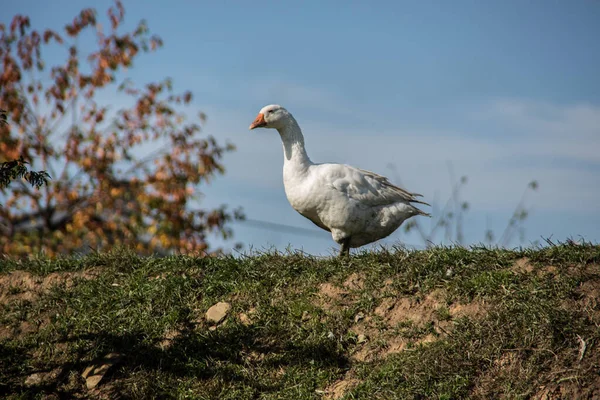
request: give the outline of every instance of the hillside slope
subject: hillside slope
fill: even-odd
[[[142,258],[125,251],[56,260],[38,258],[25,261],[0,260],[0,393],[8,393],[10,398],[78,398],[319,399],[442,399],[475,398],[591,399],[600,397],[600,246],[566,244],[539,249],[514,251],[479,248],[439,248],[423,251],[365,252],[352,257],[349,263],[297,254],[269,254],[240,258],[194,258],[190,257]],[[221,322],[207,322],[206,311],[219,302],[226,303],[210,310],[210,317]]]

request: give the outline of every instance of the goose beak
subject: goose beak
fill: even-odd
[[[259,113],[256,118],[249,127],[250,130],[252,130],[259,127],[263,127],[267,125],[267,124],[262,113]]]

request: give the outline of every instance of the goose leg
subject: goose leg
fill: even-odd
[[[340,258],[349,258],[350,254],[350,248],[349,244],[350,242],[350,238],[346,238],[341,244],[340,251]]]

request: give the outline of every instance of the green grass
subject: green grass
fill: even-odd
[[[508,250],[477,248],[436,248],[424,251],[402,250],[357,253],[348,264],[335,258],[319,258],[298,254],[266,254],[243,258],[139,257],[125,250],[76,258],[15,260],[0,260],[0,326],[0,392],[13,399],[78,397],[82,398],[305,399],[329,398],[340,380],[352,383],[335,393],[347,399],[402,399],[529,398],[545,391],[587,398],[600,394],[600,304],[600,246],[565,244],[538,249]],[[80,373],[109,353],[120,353],[123,359],[108,371],[97,388],[88,390]],[[221,300],[233,306],[224,323],[212,330],[203,318],[207,309]],[[457,306],[478,305],[479,313],[456,313]],[[409,299],[412,318],[403,318],[401,300]],[[28,286],[8,278],[23,275],[35,283]],[[358,329],[365,329],[367,341],[358,343]],[[528,258],[527,268],[515,267],[516,260]],[[240,313],[248,314],[252,324],[241,323]],[[389,311],[376,311],[386,300],[390,305]],[[400,351],[390,351],[399,342],[405,345]],[[325,296],[326,287],[335,287],[337,291]],[[36,381],[27,378],[35,374],[42,377]]]

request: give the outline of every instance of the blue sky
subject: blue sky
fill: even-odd
[[[425,195],[427,200],[446,199],[450,193],[447,163],[451,161],[456,175],[470,177],[462,197],[472,205],[464,220],[467,243],[483,241],[483,232],[489,224],[499,236],[528,182],[537,178],[541,188],[526,199],[533,212],[526,224],[526,244],[548,236],[558,240],[581,237],[596,242],[600,241],[600,77],[600,46],[600,1],[490,1],[348,2],[344,1],[254,2],[125,1],[127,23],[131,26],[146,18],[152,32],[162,36],[166,46],[127,72],[138,84],[171,75],[178,89],[191,89],[195,95],[194,106],[209,114],[205,132],[236,144],[239,150],[226,156],[227,174],[204,189],[206,207],[225,203],[244,208],[248,217],[311,229],[318,229],[291,209],[283,193],[281,144],[275,131],[246,130],[260,108],[269,103],[283,104],[295,115],[304,131],[309,155],[315,162],[344,162],[394,177],[386,164],[395,163],[403,186]],[[25,0],[4,5],[0,21],[7,23],[16,12],[30,15],[34,27],[60,28],[84,6],[95,6],[103,17],[110,2],[55,1],[51,3]],[[310,237],[260,230],[241,223],[234,225],[237,240],[256,249],[292,247],[316,254],[330,254],[336,246],[325,231]],[[419,237],[398,231],[382,244],[404,243],[419,246]],[[232,246],[216,239],[214,244]],[[120,99],[106,99],[117,105]]]

